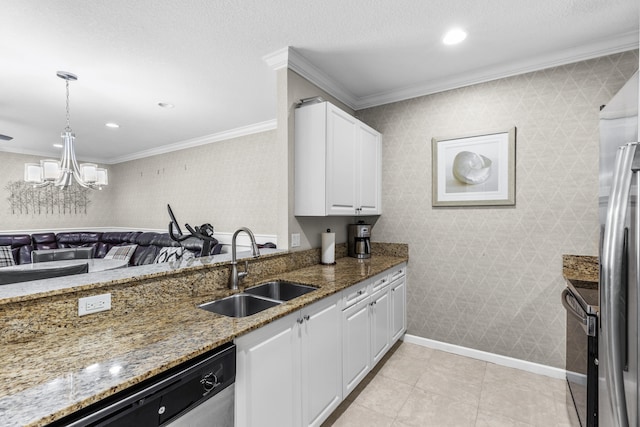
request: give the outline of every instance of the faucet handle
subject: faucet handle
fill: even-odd
[[[241,279],[245,277],[249,274],[248,271],[248,261],[245,260],[245,271],[241,272],[238,272],[238,279]]]

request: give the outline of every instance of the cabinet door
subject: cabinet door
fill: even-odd
[[[236,339],[237,351],[236,399],[235,422],[238,427],[299,427],[300,409],[301,403],[299,389],[299,365],[300,359],[298,331],[296,327],[296,317],[286,317]]]
[[[392,344],[396,342],[406,331],[406,276],[402,277],[403,278],[398,279],[392,283],[391,288],[392,321],[391,329],[392,339]]]
[[[309,307],[302,310],[302,317],[303,321],[300,325],[302,340],[301,344],[302,360],[301,364],[302,372],[301,378],[303,407],[302,412],[304,426],[319,426],[338,406],[342,400],[342,368],[341,313],[338,303],[340,294],[336,294]]]
[[[370,343],[370,328],[369,299],[367,298],[348,308],[343,311],[343,323],[342,321],[343,333],[342,339],[343,345],[343,397],[346,398],[349,393],[354,390],[357,385],[367,374],[371,370]]]
[[[327,104],[327,131],[326,196],[327,204],[326,209],[327,215],[354,215],[356,211],[357,196],[356,198],[357,187],[356,183],[357,177],[356,163],[357,151],[357,119],[338,109],[331,104]]]
[[[385,287],[373,295],[372,295],[370,304],[371,316],[371,348],[372,366],[378,363],[390,348],[390,336],[391,338],[390,327],[391,308],[390,299],[390,291],[389,287]]]
[[[324,104],[318,104],[295,109],[294,176],[294,211],[296,216],[326,216],[326,155],[327,109]]]
[[[382,213],[381,202],[381,136],[378,132],[362,123],[358,123],[358,162],[359,170],[358,177],[359,199],[356,207],[359,209],[358,214],[363,215],[377,215]]]

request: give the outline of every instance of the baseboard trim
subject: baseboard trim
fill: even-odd
[[[517,369],[558,379],[565,379],[566,375],[566,370],[536,363],[510,357],[461,346],[438,341],[409,334],[405,334],[402,339],[405,342],[472,358],[489,362],[499,365]]]

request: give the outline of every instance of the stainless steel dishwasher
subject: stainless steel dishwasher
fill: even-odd
[[[104,400],[51,424],[51,426],[134,427],[153,427],[158,426],[169,427],[232,427],[234,423],[234,393],[236,348],[234,344],[228,343],[208,353]]]

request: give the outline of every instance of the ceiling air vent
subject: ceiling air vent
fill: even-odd
[[[9,141],[13,139],[14,138],[6,135],[0,134],[0,140],[5,141]]]

